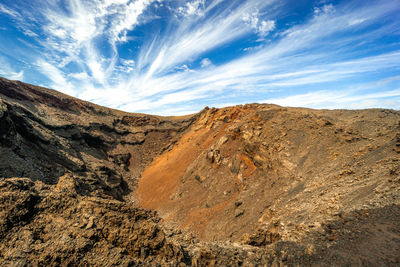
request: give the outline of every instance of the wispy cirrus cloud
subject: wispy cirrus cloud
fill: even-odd
[[[18,71],[14,69],[6,58],[0,55],[0,74],[1,76],[5,76],[12,80],[22,80],[24,77],[24,71],[22,70]]]
[[[195,1],[190,1],[185,4],[182,6],[178,7],[177,12],[179,14],[185,16],[190,16],[195,15],[199,16],[204,15],[204,12],[205,0],[193,0]]]
[[[255,12],[251,14],[247,14],[247,13],[242,16],[243,21],[245,22],[259,34],[259,35],[264,36],[268,35],[270,32],[274,30],[276,26],[276,22],[273,20],[261,20],[260,21],[258,12]]]
[[[44,47],[49,46],[48,51],[51,59],[58,59],[57,64],[62,67],[72,63],[77,64],[82,70],[87,72],[89,77],[95,82],[103,86],[108,86],[108,80],[112,75],[118,59],[117,45],[127,41],[127,32],[133,30],[138,23],[138,19],[147,7],[154,1],[150,0],[141,0],[135,1],[121,0],[99,1],[86,1],[72,0],[67,2],[68,13],[58,7],[54,8],[49,7],[42,13],[47,22],[43,28],[48,34],[46,40],[40,41]],[[97,47],[99,39],[105,39],[108,51],[103,51]],[[64,55],[59,59],[59,55]]]
[[[170,33],[160,36],[155,36],[155,41],[141,51],[141,55],[138,60],[138,63],[141,68],[140,70],[144,70],[148,67],[145,78],[157,75],[165,71],[169,72],[172,67],[186,61],[193,61],[200,55],[247,34],[250,29],[243,24],[242,15],[257,8],[265,8],[275,2],[271,0],[263,1],[250,1],[240,5],[229,4],[227,8],[215,14],[210,15],[204,20],[200,21],[196,18],[189,17],[179,22],[179,26]]]
[[[17,72],[13,70],[8,67],[3,66],[1,67],[0,68],[0,74],[1,76],[5,76],[12,80],[23,80],[24,76],[24,71],[21,71]]]
[[[11,9],[7,7],[2,4],[0,4],[0,12],[8,15],[11,17],[15,18],[19,18],[20,16],[20,14],[12,9]]]
[[[68,0],[62,5],[58,2],[46,1],[30,15],[13,5],[0,5],[0,12],[24,26],[25,35],[32,38],[38,56],[28,56],[35,63],[29,67],[35,69],[48,78],[48,86],[97,103],[126,110],[161,114],[186,113],[201,109],[205,105],[218,105],[222,103],[256,102],[268,100],[279,104],[322,107],[324,103],[332,107],[324,99],[331,97],[349,107],[356,106],[355,102],[362,101],[364,106],[374,106],[380,98],[394,106],[399,101],[385,98],[396,98],[396,87],[400,82],[396,79],[400,74],[400,22],[396,17],[400,9],[400,1],[351,1],[340,4],[331,3],[323,4],[316,2],[307,6],[301,20],[286,22],[292,4],[271,0],[250,0],[246,1],[206,0],[179,1],[159,0]],[[373,90],[383,93],[392,92],[388,97],[373,97]],[[373,83],[373,79],[391,81],[381,85]],[[28,19],[22,20],[22,11]],[[309,102],[314,98],[322,101]]]
[[[366,73],[374,73],[390,69],[399,71],[399,50],[393,52],[380,54],[376,56],[366,56],[345,60],[339,55],[354,53],[349,45],[358,38],[347,38],[345,33],[369,26],[394,9],[393,3],[377,7],[371,6],[350,12],[344,7],[340,10],[334,11],[332,7],[325,8],[326,12],[319,12],[306,24],[294,26],[282,33],[282,38],[277,42],[260,48],[253,52],[209,70],[198,70],[194,73],[174,74],[152,79],[152,87],[159,88],[162,84],[163,91],[175,91],[186,86],[193,92],[203,92],[203,96],[219,95],[225,88],[229,90],[236,89],[250,91],[263,92],[285,86],[295,87],[302,85],[310,85],[329,82],[336,82],[354,78]],[[388,33],[388,28],[399,28],[399,23],[395,21],[390,25],[376,29],[368,35],[370,43]],[[315,52],[304,54],[303,50],[315,48]],[[329,40],[334,40],[337,49],[330,47]],[[351,23],[355,20],[359,20],[363,25]],[[366,35],[360,31],[359,36]],[[307,70],[299,72],[299,68]],[[343,33],[343,37],[336,36]]]
[[[61,71],[56,67],[48,62],[43,60],[40,60],[36,62],[37,65],[39,70],[50,79],[52,83],[51,82],[50,87],[55,88],[62,88],[62,92],[72,95],[74,94],[74,91],[70,82],[68,82],[63,72]]]
[[[263,103],[273,103],[284,106],[317,108],[332,109],[347,109],[378,108],[398,108],[400,103],[400,88],[395,90],[364,94],[360,95],[354,90],[343,90],[334,92],[325,90],[295,95],[279,98],[262,100]]]

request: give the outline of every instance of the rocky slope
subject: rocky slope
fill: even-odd
[[[253,104],[220,109],[205,109],[197,114],[181,117],[164,117],[127,113],[102,107],[47,89],[0,78],[0,265],[28,266],[43,265],[170,265],[195,266],[216,265],[253,266],[358,264],[395,266],[400,263],[400,112],[391,110],[315,110]]]

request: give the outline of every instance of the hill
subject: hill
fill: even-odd
[[[128,113],[103,107],[44,88],[0,78],[0,201],[0,265],[154,265],[191,266],[220,265],[246,266],[271,265],[398,265],[400,261],[400,111],[380,109],[358,110],[317,110],[253,104],[217,109],[208,107],[196,114],[180,117],[166,117]]]

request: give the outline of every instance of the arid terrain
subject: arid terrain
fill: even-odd
[[[343,266],[347,265],[400,266],[400,111],[380,109],[356,110],[316,110],[301,108],[289,108],[265,104],[251,104],[218,109],[206,108],[196,114],[179,117],[166,117],[129,113],[103,107],[44,88],[0,78],[0,266],[298,266]]]

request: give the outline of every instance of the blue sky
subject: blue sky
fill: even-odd
[[[6,77],[55,89],[73,96],[106,106],[132,112],[166,115],[177,115],[197,112],[205,106],[220,107],[248,103],[274,103],[285,106],[299,106],[315,108],[365,108],[378,107],[400,109],[400,0],[370,1],[242,0],[192,0],[188,1],[170,0],[0,0],[0,75]]]

